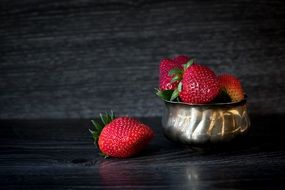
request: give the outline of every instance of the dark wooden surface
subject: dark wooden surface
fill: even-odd
[[[1,0],[0,6],[0,118],[4,119],[23,118],[92,118],[100,112],[112,110],[116,112],[138,116],[161,116],[162,104],[154,95],[153,90],[157,86],[159,61],[163,57],[181,54],[187,54],[195,57],[202,63],[209,66],[218,73],[225,72],[233,73],[240,78],[249,97],[250,111],[254,113],[284,113],[285,109],[284,67],[285,53],[285,4],[283,0],[275,0],[271,1],[263,0],[204,1],[144,0],[108,0],[104,1],[78,0],[73,1],[65,0],[27,0],[23,1],[15,0]]]
[[[105,159],[98,156],[88,131],[90,124],[89,120],[0,120],[0,183],[1,189],[94,189],[98,188],[109,189],[228,189],[285,189],[285,160],[283,115],[251,115],[253,126],[247,135],[228,144],[210,147],[198,148],[193,148],[175,144],[167,140],[161,133],[160,118],[143,118],[142,121],[151,126],[156,131],[156,136],[147,148],[138,156],[128,159]]]

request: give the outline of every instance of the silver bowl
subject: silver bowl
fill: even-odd
[[[241,135],[248,131],[250,124],[250,120],[248,114],[246,103],[246,99],[239,102],[224,103],[206,104],[185,104],[187,103],[165,101],[165,110],[162,119],[163,132],[168,139],[178,142],[186,144],[202,144],[218,142],[228,141],[232,139],[237,136]]]

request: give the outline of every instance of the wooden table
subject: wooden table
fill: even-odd
[[[176,144],[169,141],[162,135],[160,118],[142,118],[142,121],[154,128],[156,135],[150,145],[139,156],[129,159],[104,159],[98,155],[88,131],[90,120],[0,120],[0,177],[1,189],[94,189],[98,188],[109,189],[115,188],[120,189],[216,189],[224,188],[229,189],[242,189],[246,188],[263,189],[285,189],[284,181],[285,157],[282,128],[283,115],[251,115],[252,127],[247,135],[228,144],[210,147],[194,148]]]

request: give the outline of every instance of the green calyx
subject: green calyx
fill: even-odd
[[[185,71],[193,64],[194,64],[195,59],[193,58],[194,59],[190,59],[187,63],[183,65],[183,70]]]
[[[107,113],[107,112],[104,114],[100,114],[100,119],[98,120],[91,120],[91,121],[93,128],[94,129],[89,129],[89,132],[91,133],[93,140],[94,138],[94,143],[97,147],[100,152],[100,149],[98,143],[99,137],[103,128],[113,120],[115,119],[115,116],[112,110],[110,114]],[[108,157],[108,156],[101,152],[98,154],[101,155],[105,157],[105,158]]]
[[[172,90],[162,90],[156,89],[156,95],[160,97],[161,99],[169,101],[179,102],[179,93],[181,92],[182,88],[182,83],[181,81],[183,77],[183,74],[193,63],[194,65],[195,59],[190,59],[187,63],[183,65],[183,69],[177,68],[171,69],[168,74],[168,75],[172,77],[171,81],[170,81],[171,83],[178,82],[178,85],[176,89]]]
[[[177,81],[181,81],[182,80],[183,70],[179,68],[173,68],[175,69],[171,69],[168,74],[168,75],[172,77],[171,81],[169,82],[173,83]]]
[[[156,91],[156,95],[162,99],[162,100],[171,101],[179,102],[180,101],[178,96],[179,94],[180,93],[176,91],[178,90],[163,90],[155,89]]]
[[[183,73],[194,63],[194,59],[190,59],[187,63],[183,65],[183,69],[178,68],[174,68],[169,71],[168,75],[172,77],[171,83],[173,83],[177,81],[179,82],[181,81],[183,77]]]

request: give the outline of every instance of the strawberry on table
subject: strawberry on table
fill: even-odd
[[[92,120],[95,130],[90,130],[94,140],[102,154],[106,157],[110,156],[111,157],[125,158],[133,156],[140,152],[150,141],[153,138],[154,134],[153,130],[149,127],[136,119],[129,117],[121,117],[115,118],[113,113],[109,114],[106,113],[105,115],[100,115],[101,119],[101,124]]]
[[[236,102],[240,101],[244,99],[244,91],[238,78],[230,74],[222,74],[218,76],[218,78],[221,84],[221,93],[226,93],[231,99],[231,101]]]

